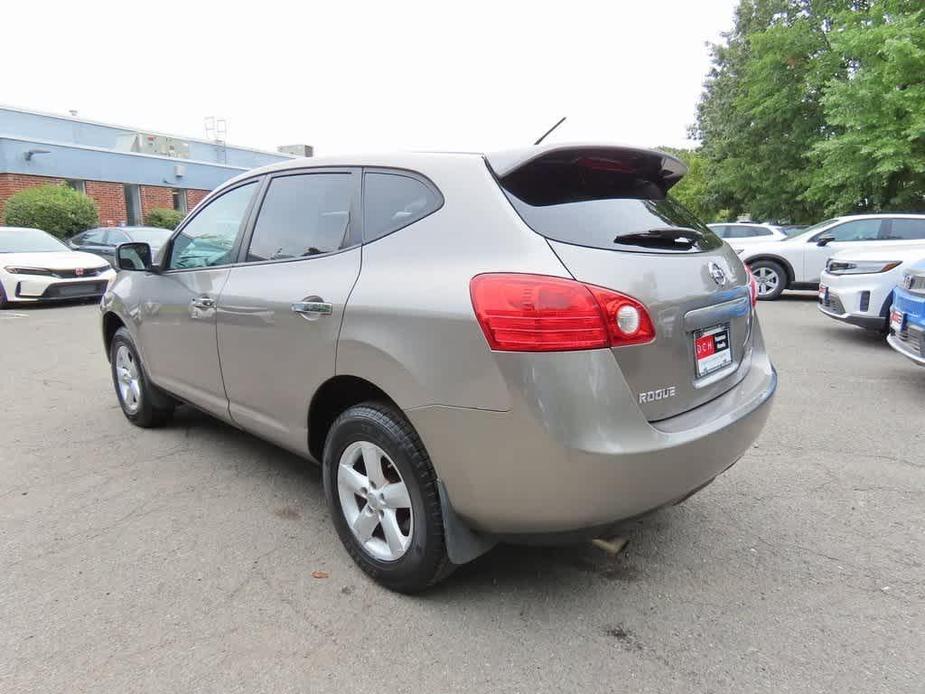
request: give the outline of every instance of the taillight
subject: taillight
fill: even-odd
[[[758,290],[757,281],[749,266],[745,265],[749,280],[749,291],[752,307],[755,307],[758,299]]]
[[[470,281],[470,293],[474,311],[492,350],[537,352],[584,350],[645,343],[654,340],[655,332],[646,308],[635,299],[611,290],[562,278],[540,275],[498,273],[478,275]]]

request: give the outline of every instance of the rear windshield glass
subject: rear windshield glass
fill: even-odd
[[[611,170],[595,160],[573,162],[535,162],[514,171],[498,181],[518,213],[533,230],[550,239],[587,247],[634,252],[690,253],[711,250],[722,246],[722,240],[691,213],[665,193],[659,182],[643,178],[635,171]]]

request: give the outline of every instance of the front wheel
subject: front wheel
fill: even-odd
[[[760,260],[750,264],[750,269],[756,280],[759,300],[776,300],[787,286],[787,273],[779,263],[767,260]]]
[[[422,443],[407,419],[393,407],[378,403],[364,403],[348,409],[337,418],[328,433],[323,456],[323,475],[327,503],[340,539],[351,556],[361,569],[386,588],[404,593],[417,592],[435,584],[451,572],[453,566],[448,560],[436,475]]]
[[[149,382],[137,351],[127,330],[123,327],[117,330],[110,344],[110,360],[113,383],[120,406],[127,419],[137,426],[146,428],[160,426],[169,421],[174,409],[174,402],[166,395]]]

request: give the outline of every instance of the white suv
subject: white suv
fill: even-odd
[[[772,241],[750,245],[739,251],[741,259],[749,266],[757,280],[759,300],[771,300],[778,298],[784,289],[816,289],[827,259],[840,251],[849,250],[861,251],[870,249],[916,247],[925,244],[925,215],[893,214],[873,214],[833,218],[812,226],[800,234],[782,241]]]
[[[760,243],[786,240],[788,237],[781,228],[774,225],[748,222],[736,222],[734,223],[713,223],[707,225],[715,234],[726,241],[737,253],[747,246]]]
[[[840,252],[828,260],[826,270],[822,273],[819,288],[819,311],[832,318],[864,328],[881,332],[888,331],[889,315],[894,287],[901,282],[903,273],[908,267],[925,258],[925,240],[915,247],[898,249],[894,247],[860,251],[852,250]]]

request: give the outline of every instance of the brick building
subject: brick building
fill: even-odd
[[[47,114],[0,106],[0,221],[4,203],[9,196],[25,188],[46,183],[66,184],[84,192],[97,202],[101,226],[142,224],[145,214],[153,208],[172,208],[185,212],[191,209],[214,187],[246,170],[293,157],[290,153],[271,152],[228,145],[222,142],[185,138],[90,121],[75,117]]]

